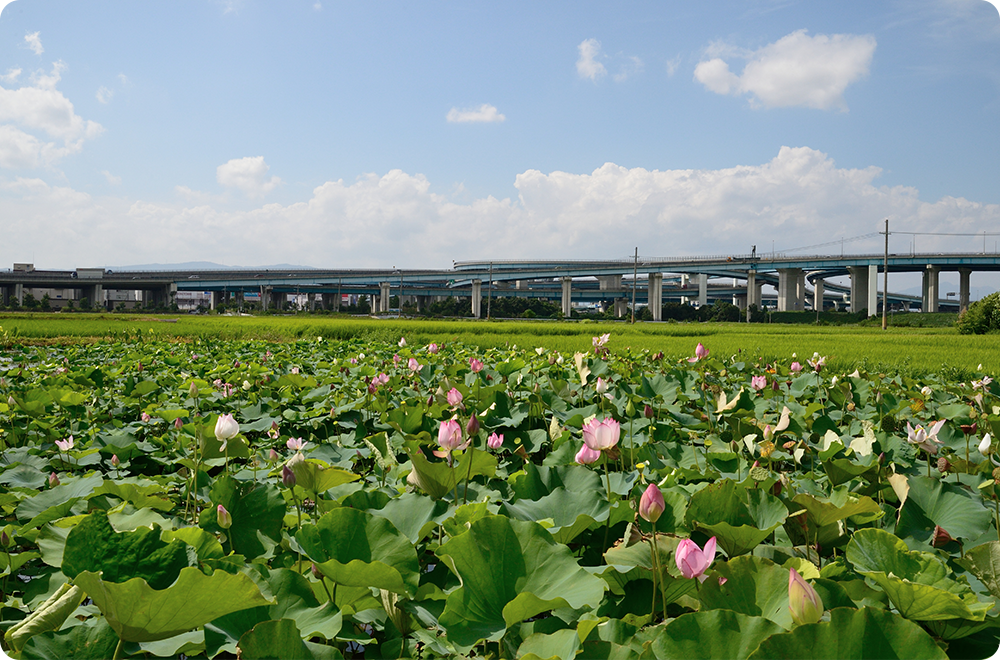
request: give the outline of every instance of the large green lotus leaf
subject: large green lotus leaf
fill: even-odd
[[[831,485],[839,485],[858,477],[870,478],[877,473],[879,465],[869,456],[866,464],[860,464],[846,458],[837,458],[822,462],[824,470],[829,478]]]
[[[63,507],[70,506],[78,500],[89,496],[94,489],[102,485],[104,480],[100,473],[81,478],[67,478],[63,484],[43,491],[37,495],[22,501],[16,508],[15,513],[19,520],[32,520],[51,507]],[[44,524],[45,521],[37,524]]]
[[[980,580],[993,596],[1000,598],[1000,542],[992,541],[985,544],[977,546],[967,552],[964,561],[958,560],[964,565]]]
[[[361,587],[372,587],[413,596],[419,584],[419,564],[416,552],[411,542],[397,530],[387,518],[354,509],[341,507],[328,512],[314,524],[303,525],[296,535],[296,540],[324,574],[338,584]]]
[[[53,633],[47,633],[33,637],[25,645],[21,652],[20,660],[51,660],[55,658],[64,658],[76,660],[106,660],[112,657],[119,640],[115,632],[104,618],[97,618],[84,625],[79,625]]]
[[[464,452],[452,468],[444,461],[433,463],[427,460],[423,453],[419,450],[408,453],[413,468],[408,478],[411,482],[433,498],[438,499],[451,492],[468,477],[483,476],[494,477],[498,461],[489,452],[469,450]]]
[[[41,470],[33,466],[21,464],[6,470],[0,476],[0,483],[4,484],[12,488],[26,488],[34,490],[41,490],[48,480],[48,475]]]
[[[726,609],[754,617],[763,617],[786,629],[790,629],[793,624],[788,607],[788,594],[789,570],[761,557],[743,556],[721,563],[717,563],[712,567],[725,579],[722,585],[718,579],[710,578],[701,585],[698,596],[704,610]]]
[[[119,583],[134,578],[144,579],[153,589],[163,589],[173,583],[182,569],[197,564],[195,549],[178,539],[167,542],[162,541],[159,528],[139,528],[131,532],[117,533],[111,526],[106,513],[94,512],[85,518],[69,532],[63,552],[62,572],[71,579],[84,571],[103,572],[102,577],[109,582]]]
[[[593,469],[578,465],[552,466],[553,467],[539,466],[529,462],[525,465],[524,471],[513,476],[510,481],[517,500],[525,499],[536,500],[551,493],[556,489],[560,487],[572,492],[589,492],[603,489],[603,484],[601,478]]]
[[[847,548],[846,555],[856,571],[874,580],[886,593],[899,612],[908,619],[923,621],[947,620],[957,618],[983,621],[994,601],[980,601],[964,578],[951,578],[947,567],[935,554],[909,551],[902,539],[878,529],[863,529],[855,533]]]
[[[79,587],[64,583],[60,588],[33,612],[25,618],[11,626],[4,635],[4,639],[13,649],[17,650],[24,646],[25,642],[34,636],[44,633],[58,630],[73,611],[79,606],[85,595]]]
[[[448,507],[446,503],[416,492],[408,492],[390,500],[383,508],[375,510],[369,509],[369,513],[387,518],[401,532],[414,544],[425,538],[436,525],[439,518],[448,511]]]
[[[735,527],[724,522],[713,524],[698,524],[697,528],[701,530],[707,535],[716,537],[719,547],[723,549],[729,557],[735,557],[749,552],[765,539],[778,527],[780,523],[768,528],[762,529],[747,525]]]
[[[109,494],[119,499],[131,502],[137,509],[146,507],[163,511],[171,511],[174,507],[174,503],[167,499],[163,487],[158,484],[148,484],[140,485],[133,482],[124,481],[118,482],[106,479],[103,484],[93,491],[93,495]]]
[[[761,642],[756,651],[749,656],[751,660],[770,660],[776,658],[811,658],[827,660],[947,660],[948,656],[920,626],[892,612],[867,607],[859,610],[840,608],[830,611],[830,621],[801,625],[790,632],[774,635]]]
[[[258,532],[276,541],[280,540],[284,516],[288,506],[276,486],[270,483],[242,482],[227,475],[215,479],[210,492],[211,501],[215,505],[222,504],[232,516],[232,526],[225,532],[231,542],[233,551],[250,559],[263,555],[266,550],[258,537]],[[199,520],[200,526],[214,532],[223,532],[217,524],[217,505],[202,511]]]
[[[198,568],[189,567],[182,570],[174,583],[165,589],[155,590],[142,578],[134,578],[122,583],[102,581],[100,574],[86,571],[76,576],[75,581],[93,600],[123,641],[142,642],[164,639],[194,629],[231,612],[267,604],[267,600],[250,577],[242,573],[228,573],[217,569],[212,575],[206,575]]]
[[[780,500],[761,490],[749,490],[728,478],[710,485],[695,493],[691,498],[686,517],[690,529],[701,528],[709,535],[717,535],[719,544],[729,556],[743,554],[757,545],[787,518],[788,510]]]
[[[450,640],[462,645],[472,645],[483,639],[498,640],[508,626],[546,611],[561,608],[597,608],[603,597],[606,583],[580,567],[568,547],[554,541],[549,533],[537,523],[512,520],[502,516],[488,516],[473,523],[468,532],[450,540],[438,548],[437,554],[460,579],[463,585],[448,596],[445,609],[439,619]]]
[[[337,486],[355,481],[361,477],[349,471],[330,466],[324,462],[317,459],[307,459],[292,464],[297,486],[313,493],[321,493]]]
[[[877,503],[867,496],[858,496],[843,489],[836,489],[831,495],[829,499],[821,499],[807,493],[800,493],[795,496],[792,501],[806,509],[810,523],[815,527],[825,527],[853,516],[862,515],[867,523],[885,514]]]
[[[563,629],[550,634],[540,633],[535,633],[526,637],[517,650],[517,659],[522,660],[548,660],[553,658],[559,660],[575,657],[581,649],[581,642],[576,629]]]
[[[901,538],[913,537],[929,545],[935,525],[941,526],[953,538],[978,539],[991,527],[992,515],[984,505],[980,495],[956,484],[924,476],[908,478],[909,489],[906,501],[901,508],[895,534]]]
[[[502,508],[509,517],[527,521],[551,520],[553,524],[548,530],[559,543],[568,543],[596,522],[607,520],[610,512],[610,505],[601,492],[596,490],[585,492],[571,492],[561,487],[536,500],[520,500],[514,503],[503,502]]]
[[[305,643],[294,621],[287,619],[263,621],[241,637],[238,644],[239,656],[242,660],[327,660],[342,659],[343,655],[334,647]]]
[[[745,501],[741,496],[746,494],[746,489],[730,479],[725,479],[709,485],[693,494],[690,500],[686,518],[689,527],[693,528],[698,525],[713,524],[724,522],[732,526],[748,525],[752,526],[754,522],[747,508]]]
[[[658,632],[652,642],[648,644],[640,657],[651,660],[663,658],[683,658],[693,660],[715,660],[719,658],[742,660],[751,655],[764,640],[783,631],[777,624],[764,618],[742,614],[731,610],[719,609],[685,614],[671,621]]]

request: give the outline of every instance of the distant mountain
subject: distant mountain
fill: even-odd
[[[110,270],[121,271],[162,271],[215,270],[241,270],[245,269],[264,270],[305,270],[314,269],[314,267],[288,264],[278,264],[254,266],[242,266],[238,265],[232,266],[202,261],[168,264],[149,264],[131,265],[111,267]]]

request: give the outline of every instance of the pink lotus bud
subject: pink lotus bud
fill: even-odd
[[[801,371],[802,370],[802,366],[799,362],[795,361],[791,363],[790,367],[790,371],[793,373],[797,373]]]
[[[174,428],[178,430],[182,429],[183,425],[183,423],[180,417],[176,417],[174,423]]]
[[[141,413],[141,421],[145,423],[147,423],[151,420],[151,416],[146,412]]]
[[[221,503],[217,507],[217,524],[223,529],[229,529],[232,525],[232,519],[231,515]]]
[[[272,447],[269,452],[269,460],[273,462],[277,462],[280,458],[280,456],[276,450]]]
[[[475,358],[470,358],[470,368],[472,372],[477,373],[481,371],[484,366],[483,362]]]
[[[408,344],[407,343],[404,336],[399,340],[398,345],[400,348],[404,347]]]
[[[504,440],[503,434],[498,434],[494,432],[488,437],[487,444],[490,449],[498,449],[502,447]]]
[[[595,389],[598,394],[603,394],[607,392],[608,388],[608,382],[603,379],[599,377],[595,385]]]
[[[460,423],[455,419],[443,421],[439,428],[438,443],[444,450],[453,451],[463,447],[462,438],[462,429]]]
[[[51,472],[48,479],[49,488],[53,488],[57,486],[61,483],[56,473],[55,472]]]
[[[141,362],[138,362],[137,365],[137,371],[141,373],[143,370],[143,366]]]
[[[583,439],[585,444],[593,450],[600,451],[614,447],[618,443],[620,436],[620,423],[610,417],[599,421],[596,418],[583,426]]]
[[[189,387],[189,396],[192,398],[198,398],[199,390],[196,384],[192,380]]]
[[[588,465],[593,463],[600,459],[601,454],[600,451],[593,450],[586,444],[584,444],[581,449],[576,455],[575,459],[578,464],[583,465]]]
[[[649,404],[645,404],[643,413],[645,418],[650,419],[654,418],[656,414],[654,409]]]
[[[699,342],[696,348],[694,357],[688,359],[688,363],[694,363],[706,358],[710,352],[703,344]]]
[[[703,550],[694,542],[689,539],[685,539],[680,542],[675,553],[675,561],[684,578],[697,578],[702,583],[707,577],[705,573],[715,559],[717,538],[713,536],[706,544]]]
[[[480,429],[480,424],[477,416],[474,411],[466,425],[466,433],[470,438],[478,433]]]
[[[12,545],[12,541],[10,537],[5,530],[0,533],[0,544],[5,548],[10,548]]]
[[[283,485],[289,488],[293,487],[296,483],[296,478],[293,470],[287,464],[282,467],[282,481]]]
[[[394,354],[392,359],[393,359],[394,366],[398,366],[402,358],[400,357],[398,353],[397,353],[395,354]]]
[[[439,351],[439,347],[436,343],[432,343],[427,346],[427,351],[432,354],[437,354]]]
[[[447,393],[446,397],[449,404],[453,409],[462,405],[463,397],[462,393],[455,388],[453,388]]]
[[[793,621],[799,625],[819,622],[824,612],[824,606],[820,597],[812,586],[803,579],[793,567],[790,571],[788,590],[789,594],[789,608]]]
[[[949,533],[939,526],[935,526],[932,536],[932,547],[943,547],[953,540]]]
[[[656,484],[651,483],[644,492],[640,499],[639,506],[639,515],[644,519],[652,523],[657,521],[665,509],[664,499],[660,490]]]
[[[120,463],[119,457],[115,454],[114,456],[113,454],[111,461],[110,461],[112,466],[116,468],[119,467]]]
[[[315,562],[312,562],[310,570],[312,574],[316,579],[321,580],[325,577],[324,576]]]

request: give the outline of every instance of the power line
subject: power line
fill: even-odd
[[[1000,236],[1000,232],[992,232],[964,233],[925,232],[917,232],[893,231],[893,234],[919,235],[930,236],[972,236],[976,237],[985,236]]]

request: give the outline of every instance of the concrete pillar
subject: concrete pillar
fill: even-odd
[[[940,267],[929,264],[923,274],[923,290],[924,294],[922,311],[930,313],[935,313],[939,311],[938,300],[940,296],[939,287],[939,277]]]
[[[796,300],[795,307],[796,311],[805,311],[806,287],[805,272],[800,269],[796,278]]]
[[[571,304],[571,294],[572,278],[566,277],[562,279],[562,313],[565,318],[570,318],[572,309]]]
[[[662,321],[662,305],[663,299],[662,295],[663,273],[650,273],[648,277],[647,302],[651,312],[653,321]]]
[[[760,306],[759,295],[759,290],[756,284],[756,271],[750,270],[747,274],[747,295],[748,305],[755,305]]]
[[[614,302],[614,313],[616,318],[622,318],[627,315],[628,309],[628,300],[624,298],[617,298]]]
[[[23,304],[24,290],[23,284],[19,283],[14,284],[14,296],[17,300],[19,306]]]
[[[244,306],[245,300],[244,291],[241,289],[236,292],[236,304],[238,310],[242,310]]]
[[[816,279],[813,284],[814,286],[814,300],[813,304],[814,310],[821,311],[823,310],[824,285],[824,279]]]
[[[778,311],[790,311],[801,310],[804,305],[803,299],[799,298],[799,291],[801,278],[803,274],[801,269],[795,268],[778,269],[779,278],[778,295]]]
[[[481,309],[482,295],[481,291],[482,285],[482,281],[477,279],[472,281],[472,294],[471,298],[472,314],[474,318],[481,318]]]
[[[746,293],[742,294],[734,294],[732,300],[733,304],[741,310],[747,311],[748,307],[748,297]]]
[[[698,281],[698,290],[699,292],[698,296],[699,306],[707,306],[708,302],[707,291],[707,286],[708,274],[702,273],[697,275]]]
[[[868,268],[868,316],[870,317],[878,315],[878,268],[877,264],[870,264]]]
[[[960,268],[959,271],[960,278],[959,295],[959,311],[963,312],[969,307],[970,301],[970,279],[971,269],[965,268]]]
[[[391,286],[390,282],[382,282],[380,285],[380,298],[379,311],[384,312],[388,312],[390,308]]]
[[[516,280],[515,283],[515,289],[518,290],[527,290],[528,286],[527,285],[527,281],[523,280]]]
[[[311,312],[315,311],[316,307],[316,300],[317,294],[312,292],[307,293],[307,309]]]
[[[857,266],[847,267],[850,275],[851,294],[850,292],[850,312],[857,313],[868,309],[868,303],[869,275],[867,267]]]
[[[210,294],[209,306],[210,310],[215,310],[221,301],[221,297],[222,293],[218,291],[211,291]]]

